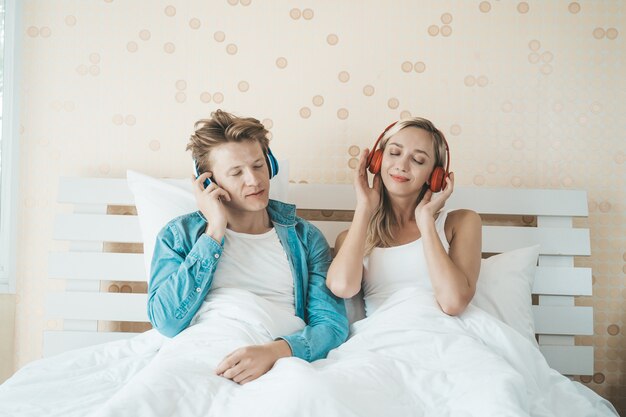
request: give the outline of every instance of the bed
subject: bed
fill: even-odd
[[[213,400],[213,406],[174,409],[175,414],[230,415],[256,414],[263,408],[265,415],[278,415],[269,398],[291,398],[294,404],[280,406],[283,414],[291,407],[300,415],[375,415],[379,412],[424,415],[446,403],[440,415],[454,415],[458,409],[469,415],[487,415],[507,410],[512,415],[554,415],[555,403],[566,415],[589,408],[596,415],[617,415],[611,405],[582,385],[560,376],[593,375],[594,347],[577,345],[576,336],[593,334],[593,307],[574,305],[576,296],[592,296],[592,270],[574,266],[574,256],[590,256],[589,230],[574,227],[574,219],[587,217],[587,196],[582,190],[558,190],[457,187],[446,208],[470,208],[482,215],[484,270],[497,270],[497,257],[534,247],[533,268],[518,274],[518,288],[501,282],[490,296],[497,297],[500,291],[516,291],[514,302],[525,302],[532,339],[501,322],[523,322],[518,315],[493,320],[478,306],[460,325],[468,344],[451,344],[461,350],[470,345],[494,346],[517,372],[513,377],[509,371],[498,384],[498,371],[484,365],[456,381],[454,401],[408,395],[404,398],[383,382],[385,370],[376,368],[391,357],[382,344],[361,358],[361,346],[375,346],[380,340],[374,319],[363,320],[358,296],[347,302],[354,340],[317,367],[277,362],[275,375],[267,378],[264,387],[239,392],[232,386],[224,401]],[[138,399],[139,392],[120,397],[119,405],[101,409],[102,402],[116,396],[147,366],[166,340],[149,327],[146,311],[146,265],[142,247],[146,234],[134,207],[137,198],[126,179],[84,178],[60,178],[58,200],[62,205],[54,226],[54,239],[67,243],[67,250],[49,253],[49,279],[66,279],[66,291],[49,294],[46,305],[47,318],[64,320],[62,330],[44,332],[43,359],[25,367],[0,388],[0,399],[12,398],[0,406],[0,413],[22,409],[20,401],[36,391],[50,390],[50,383],[75,391],[69,396],[57,396],[24,409],[22,415],[123,415],[152,414],[149,408],[132,410],[127,407]],[[338,233],[348,227],[355,201],[352,185],[285,183],[282,198],[297,205],[300,215],[312,221],[332,244]],[[482,377],[504,387],[511,384],[545,391],[546,386],[563,386],[563,392],[551,391],[553,404],[515,399],[527,403],[517,410],[505,401],[491,409],[484,402],[499,391],[457,396]],[[434,316],[419,329],[398,324],[394,332],[383,337],[398,344],[415,343],[438,331],[430,326],[439,319]],[[406,367],[396,360],[387,367],[424,387],[430,383],[440,391],[449,387],[422,368]],[[429,317],[435,310],[413,311],[415,299],[420,300],[424,294],[403,294],[397,300],[404,312]],[[375,363],[371,371],[380,384],[376,390],[363,384],[362,363]],[[95,371],[106,376],[98,389],[85,389]],[[338,399],[323,406],[316,400],[322,394]],[[183,180],[157,180],[184,190]],[[297,397],[312,384],[321,387],[304,398]],[[69,369],[81,369],[73,373],[74,387],[65,385]],[[504,393],[502,398],[524,395],[516,388]],[[514,268],[513,258],[501,258],[502,267]],[[454,375],[461,375],[465,362],[453,364]],[[349,366],[355,357],[363,360],[354,369]],[[485,294],[484,309],[489,310],[489,294]],[[234,404],[256,404],[235,410]],[[423,355],[429,355],[431,347],[424,346]],[[524,296],[524,285],[529,285],[527,300]],[[367,392],[377,391],[368,401]],[[371,355],[385,351],[384,357]],[[326,374],[335,376],[324,380]]]

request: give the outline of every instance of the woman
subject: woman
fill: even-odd
[[[442,210],[454,187],[454,174],[443,168],[449,161],[449,151],[443,134],[428,120],[418,117],[398,121],[385,129],[374,146],[380,142],[380,148],[370,155],[368,149],[363,150],[355,182],[357,202],[353,221],[349,229],[338,235],[335,246],[336,256],[328,270],[327,285],[338,297],[351,298],[363,287],[366,313],[369,317],[392,293],[407,287],[419,287],[431,289],[439,306],[447,315],[460,315],[473,298],[479,273],[481,256],[481,221],[479,216],[471,210],[457,210],[450,212]],[[375,174],[372,187],[368,182],[366,167]]]

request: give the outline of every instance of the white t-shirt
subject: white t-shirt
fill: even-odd
[[[226,228],[223,253],[215,271],[211,289],[226,288],[237,288],[247,290],[273,303],[278,307],[290,312],[295,315],[294,284],[289,262],[275,229],[262,234],[250,234],[235,232]]]

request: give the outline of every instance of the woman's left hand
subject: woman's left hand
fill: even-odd
[[[428,189],[421,201],[417,206],[415,210],[415,217],[418,228],[422,229],[428,222],[432,222],[434,220],[434,216],[441,210],[452,193],[454,188],[454,173],[451,172],[446,179],[446,185],[445,189],[437,194],[433,197],[432,190]]]

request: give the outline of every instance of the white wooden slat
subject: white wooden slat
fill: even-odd
[[[96,280],[124,281],[139,282],[146,280],[144,260],[144,255],[140,253],[109,253],[87,252],[53,252],[49,254],[48,269],[49,277],[55,279]]]
[[[108,332],[69,331],[44,331],[43,338],[43,356],[47,357],[55,355],[72,349],[76,349],[103,343],[131,338],[140,333]]]
[[[594,355],[592,346],[540,346],[541,351],[551,367],[564,375],[594,375]]]
[[[592,307],[578,306],[573,307],[553,306],[538,306],[534,305],[532,310],[534,315],[535,331],[538,334],[567,335],[593,335],[593,311]]]
[[[82,292],[86,291],[97,292],[100,290],[100,285],[99,281],[95,281],[75,280],[70,276],[66,276],[67,280],[66,281],[66,285],[65,287],[66,291],[77,291]]]
[[[538,266],[555,267],[565,267],[574,268],[574,256],[546,256],[540,255],[538,261]]]
[[[483,226],[483,252],[493,253],[497,253],[534,245],[535,244],[540,244],[540,254],[549,255],[590,255],[590,238],[588,229],[546,228],[499,226]]]
[[[58,202],[62,203],[85,204],[134,205],[134,197],[127,184],[126,179],[70,177],[61,177],[59,183],[58,198]]]
[[[561,335],[538,335],[538,341],[539,345],[546,345],[567,346],[575,346],[575,336]]]
[[[79,214],[58,214],[55,220],[53,238],[59,240],[96,241],[112,242],[133,243],[142,242],[141,232],[137,216],[131,215],[101,215]]]
[[[83,320],[67,319],[63,319],[63,331],[84,331],[93,332],[97,331],[98,327],[98,320]]]
[[[85,320],[67,319],[63,321],[63,330],[68,331],[97,331],[98,327],[98,320]],[[83,281],[68,279],[65,283],[65,288],[67,292],[77,291],[82,292],[99,292],[100,286],[100,281]],[[102,242],[82,242],[72,241],[69,246],[69,250],[74,251],[96,251],[101,252],[103,247]],[[83,206],[74,206],[75,212],[85,210],[92,214],[106,214],[106,205],[93,205],[86,208]]]
[[[575,297],[571,296],[551,295],[539,295],[538,300],[538,305],[555,306],[570,306],[570,307],[575,305]]]
[[[532,292],[535,294],[558,295],[592,296],[592,273],[590,268],[575,268],[553,267],[547,267],[539,266],[536,271]]]
[[[147,322],[147,294],[105,293],[75,292],[69,292],[65,293],[56,293],[48,294],[46,301],[46,315],[50,318],[57,318],[85,320],[129,321],[140,322]]]
[[[580,190],[551,190],[495,188],[457,187],[446,204],[447,209],[467,208],[483,214],[526,215],[561,216],[587,216],[588,212],[586,191]],[[290,184],[289,195],[289,200],[301,209],[330,210],[353,210],[356,203],[355,193],[351,184]]]
[[[550,227],[571,228],[573,225],[573,217],[555,216],[537,216],[537,227]]]
[[[531,215],[558,216],[581,216],[585,218],[588,214],[587,195],[585,190],[559,190],[537,189],[489,188],[463,187],[455,188],[454,192],[446,203],[447,209],[467,208],[482,214]]]

